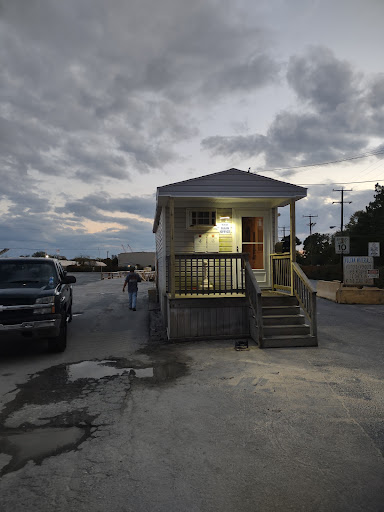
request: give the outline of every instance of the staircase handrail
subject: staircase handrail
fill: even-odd
[[[245,264],[245,277],[246,293],[253,309],[255,313],[258,331],[258,343],[260,348],[262,346],[263,334],[263,328],[262,305],[262,299],[261,290],[259,285],[255,277],[250,263],[246,259]]]
[[[292,281],[293,292],[309,320],[310,324],[311,335],[317,337],[317,321],[316,298],[317,294],[308,278],[296,262],[292,262]]]

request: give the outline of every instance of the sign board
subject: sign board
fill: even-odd
[[[369,271],[368,269],[367,277],[372,279],[379,278],[379,269],[370,269]]]
[[[204,234],[196,234],[194,237],[194,251],[198,253],[215,252],[219,252],[219,234],[215,233],[206,233]]]
[[[351,285],[373,285],[373,279],[368,277],[368,271],[373,270],[373,257],[365,256],[345,256],[343,260],[344,272],[344,284]]]
[[[228,222],[221,222],[223,223],[218,223],[217,225],[220,234],[231,234],[231,230],[232,224]]]
[[[347,236],[337,236],[339,237],[335,237],[335,253],[338,254],[349,254],[350,250],[350,238]]]
[[[380,255],[380,242],[369,242],[368,245],[368,255],[374,257],[379,257]]]

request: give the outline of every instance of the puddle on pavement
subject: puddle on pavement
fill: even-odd
[[[120,368],[116,367],[116,361],[110,360],[105,360],[103,361],[83,361],[79,363],[75,363],[67,366],[68,380],[72,382],[79,379],[100,379],[106,377],[128,374],[135,377],[142,378],[150,378],[154,376],[154,367],[144,368],[138,368],[128,367]]]
[[[105,360],[101,361],[84,361],[67,365],[68,382],[74,382],[80,379],[101,379],[107,377],[126,375],[135,378],[145,378],[152,379],[156,382],[161,382],[182,376],[185,364],[175,362],[173,363],[165,363],[161,365],[157,365],[152,367],[136,368],[132,366],[120,367],[117,361],[113,360]]]
[[[98,392],[98,380],[105,378],[109,380],[117,376],[126,376],[128,383],[140,378],[147,385],[154,385],[174,380],[188,373],[186,363],[176,361],[159,363],[146,367],[139,362],[122,359],[108,360],[89,360],[71,364],[62,364],[48,368],[32,376],[30,380],[17,386],[18,392],[13,399],[4,406],[0,413],[0,453],[13,457],[10,462],[0,460],[0,477],[21,468],[31,460],[38,464],[48,457],[75,450],[82,443],[91,436],[95,426],[94,421],[97,416],[90,416],[86,409],[69,410],[62,414],[46,418],[50,424],[45,427],[37,426],[27,422],[16,429],[4,427],[8,418],[22,409],[26,405],[30,407],[65,402],[69,404],[74,400],[85,397],[89,392]]]
[[[69,427],[67,428],[42,428],[27,432],[21,431],[4,436],[0,434],[0,445],[8,446],[8,451],[14,454],[12,461],[3,469],[3,473],[12,471],[16,471],[25,465],[29,460],[33,460],[36,464],[46,457],[66,451],[71,451],[77,447],[83,440],[85,433],[83,429],[76,427]]]

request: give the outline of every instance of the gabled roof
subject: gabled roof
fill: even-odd
[[[307,189],[302,187],[256,174],[232,168],[231,169],[163,186],[157,188],[157,200],[155,217],[153,231],[156,232],[161,212],[162,207],[166,206],[170,197],[179,198],[199,199],[204,198],[222,202],[227,198],[239,201],[258,199],[262,201],[264,205],[268,204],[270,207],[285,206],[292,200],[297,200],[306,197],[307,193]]]
[[[252,173],[232,168],[231,169],[163,186],[157,188],[157,197],[165,196],[174,197],[213,197],[218,198],[222,197],[243,198],[285,198],[283,197],[299,199],[306,196],[306,188],[284,182]]]

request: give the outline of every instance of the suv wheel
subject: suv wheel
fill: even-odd
[[[56,352],[54,353],[64,352],[66,348],[67,342],[67,323],[66,318],[67,317],[63,316],[61,322],[59,335],[57,337],[51,338],[48,341],[48,348],[50,352]]]

